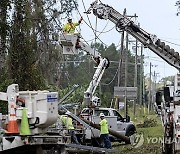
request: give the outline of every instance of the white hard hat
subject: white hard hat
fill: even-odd
[[[105,117],[104,113],[100,113],[100,117]]]

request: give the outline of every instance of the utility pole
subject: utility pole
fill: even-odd
[[[128,57],[128,45],[129,41],[128,38],[128,34],[126,31],[126,49],[124,55],[125,53],[125,86],[127,89],[127,77],[128,69],[127,65]],[[125,90],[125,94],[124,101],[125,105],[124,103],[125,109],[125,117],[127,118],[128,113],[127,106],[127,90]]]
[[[151,111],[153,108],[153,104],[155,101],[156,87],[156,83],[157,77],[159,73],[156,73],[154,70],[153,76],[153,80],[152,93],[152,98]]]
[[[123,29],[121,37],[121,41],[120,54],[120,59],[118,69],[118,86],[122,86],[120,84],[121,77],[121,73],[119,72],[121,72],[122,62],[122,58],[124,47],[124,33],[125,33]],[[126,9],[124,9],[123,14],[124,15],[126,15]]]
[[[143,96],[143,100],[144,112],[144,116],[146,113],[146,96],[145,91],[146,91],[145,87],[145,83],[144,70],[144,66],[143,69],[143,88],[142,92]]]
[[[142,88],[143,84],[143,45],[141,45],[141,59],[140,72],[140,96],[139,94],[140,97],[139,98],[140,104],[142,107],[143,103],[142,98],[143,94],[142,90],[143,86]]]
[[[136,38],[135,49],[135,67],[134,65],[135,69],[134,80],[134,87],[137,87],[137,56],[138,46],[138,42]],[[135,119],[135,115],[136,113],[135,112],[137,100],[136,98],[133,103],[133,114]],[[137,98],[138,98],[138,97],[137,96]]]
[[[122,59],[124,47],[124,33],[125,33],[123,29],[121,36],[121,41],[120,54],[120,58],[118,68],[118,81],[117,86],[120,87],[121,86],[120,83],[121,78],[121,74],[120,71],[121,73],[122,63]],[[118,98],[116,98],[115,103],[115,107],[118,109],[119,108],[118,103]],[[123,14],[124,15],[126,15],[126,9],[124,9]]]
[[[148,115],[150,113],[151,105],[152,94],[151,93],[151,83],[152,85],[151,77],[151,73],[152,65],[150,61],[150,71],[149,84],[149,97],[148,110]]]
[[[127,83],[128,79],[127,81],[128,73],[128,46],[129,42],[128,33],[126,33],[126,50],[124,50],[124,40],[125,34],[124,30],[122,31],[121,40],[120,57],[118,69],[118,81],[117,86],[123,88],[122,86],[124,86],[125,89],[123,97],[124,101],[124,116],[127,117],[128,110],[127,107]],[[125,72],[124,75],[124,85],[122,85],[122,71],[123,73],[122,69],[123,57],[125,58],[124,61],[125,59],[124,64],[125,62],[124,69],[125,69],[124,72]],[[126,15],[127,13],[126,14],[126,9],[124,9],[123,14],[124,16],[131,17],[136,17],[134,18],[139,17],[136,14],[132,16]],[[118,107],[118,97],[117,97],[115,102],[115,106]],[[136,57],[136,68],[137,66],[137,55]],[[136,84],[135,84],[137,88],[137,77],[136,79]],[[137,75],[137,70],[136,72],[136,77]],[[135,113],[135,108],[134,111]]]
[[[155,80],[156,76],[156,72],[154,70],[153,74],[153,78],[152,87],[152,97],[151,101],[152,99],[151,110],[153,109],[153,104],[155,100],[154,101],[155,89],[155,84],[156,80],[155,82],[156,78]]]

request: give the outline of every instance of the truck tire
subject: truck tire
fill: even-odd
[[[136,132],[136,129],[134,125],[129,125],[131,126],[127,127],[125,136],[129,136],[128,137],[132,135]]]
[[[173,149],[173,144],[165,144],[164,147],[164,154],[174,154]]]
[[[125,136],[129,137],[134,134],[136,133],[136,129],[134,125],[131,125],[127,128]],[[130,142],[125,142],[126,144],[130,144]]]

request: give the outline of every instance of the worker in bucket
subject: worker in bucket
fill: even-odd
[[[76,47],[75,45],[76,49],[81,48],[80,44],[79,46],[80,38],[80,33],[75,33],[75,28],[80,25],[81,21],[82,23],[83,18],[81,17],[78,22],[72,22],[72,18],[68,18],[68,22],[64,25],[63,30],[64,33],[69,34],[76,34],[77,36]]]
[[[101,120],[99,124],[100,126],[100,134],[101,146],[104,147],[104,146],[108,149],[112,149],[111,140],[110,142],[108,127],[108,123],[106,119],[105,120],[105,115],[102,113],[100,113],[100,118]]]
[[[72,18],[68,18],[68,22],[64,25],[63,30],[64,33],[74,34],[75,32],[76,25],[77,26],[79,26],[83,19],[82,16],[78,22],[72,22]]]
[[[79,143],[76,136],[73,124],[72,123],[72,119],[69,115],[65,114],[68,116],[61,116],[61,119],[63,123],[66,127],[70,136],[71,136],[71,141],[76,144],[80,144]]]

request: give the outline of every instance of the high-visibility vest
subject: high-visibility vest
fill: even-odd
[[[78,24],[80,23],[66,23],[63,28],[63,30],[66,34],[67,33],[73,34],[75,31],[76,26],[80,25]]]
[[[109,134],[108,127],[108,123],[106,119],[102,119],[104,120],[101,120],[99,124],[100,124],[100,133],[103,134]]]
[[[74,128],[72,122],[72,118],[68,117],[64,117],[64,115],[61,119],[62,121],[65,125],[68,130],[73,130]]]

